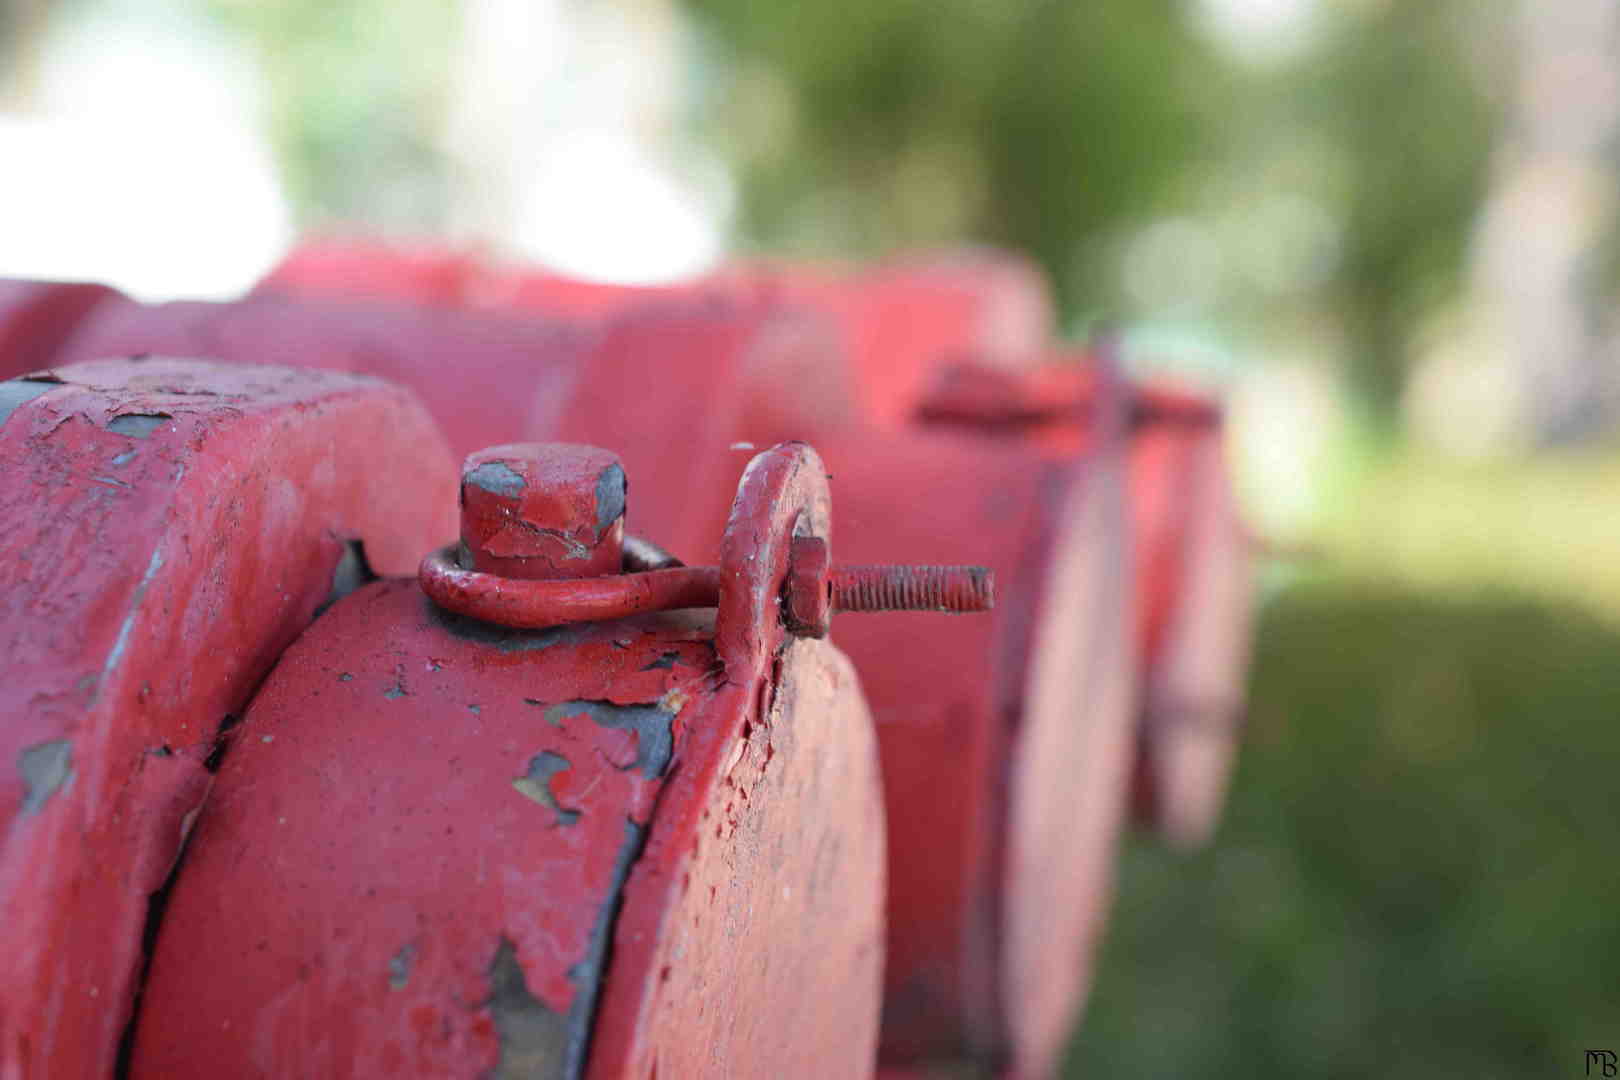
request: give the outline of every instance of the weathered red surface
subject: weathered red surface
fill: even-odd
[[[962,354],[1015,365],[1046,348],[1055,329],[1050,295],[1038,271],[1025,260],[987,249],[944,252],[865,267],[760,262],[735,264],[691,281],[659,286],[626,286],[582,281],[552,272],[482,262],[457,253],[348,241],[317,241],[300,248],[271,273],[261,289],[290,295],[388,298],[562,318],[600,318],[687,302],[759,304],[811,314],[825,322],[848,366],[858,401],[875,423],[904,424],[916,394],[941,361]]]
[[[1120,742],[1138,679],[1146,683],[1137,804],[1184,840],[1206,830],[1217,807],[1241,678],[1247,612],[1235,518],[1218,464],[1173,432],[1193,431],[1219,454],[1213,411],[1201,400],[1152,390],[1131,400],[1129,476],[1104,480],[1124,452],[1125,429],[1097,434],[1119,395],[1099,386],[1092,358],[1050,354],[1044,293],[1015,262],[926,260],[856,273],[824,268],[748,265],[687,286],[632,290],[406,252],[356,287],[366,253],[349,249],[313,275],[289,262],[261,295],[237,305],[103,308],[67,349],[204,347],[244,360],[308,355],[304,362],[389,373],[416,388],[462,448],[527,437],[611,445],[638,483],[630,529],[653,536],[689,562],[712,560],[733,480],[753,446],[806,437],[822,448],[840,504],[839,558],[862,562],[956,561],[987,564],[1001,579],[1000,608],[992,620],[840,620],[832,635],[859,667],[878,721],[891,825],[891,954],[885,1042],[889,1059],[1044,1062],[1084,989],[1084,957],[1101,917],[1130,741]],[[426,313],[400,303],[319,301],[356,290],[439,305]],[[1110,577],[1135,583],[1125,596],[1105,586]],[[1026,930],[1051,927],[1044,949]]]
[[[675,365],[663,391],[689,406],[679,414],[650,398],[620,404],[610,389],[643,352],[627,342],[599,352],[556,436],[600,441],[619,449],[631,476],[654,473],[663,501],[638,502],[634,518],[690,559],[714,550],[712,495],[727,458],[718,448],[804,434],[821,448],[839,504],[838,558],[859,561],[975,562],[999,578],[997,610],[991,619],[936,620],[916,615],[837,622],[832,637],[856,662],[877,720],[890,833],[888,958],[883,1042],[885,1061],[1049,1058],[1050,1033],[1016,1030],[1006,1016],[1027,1006],[1006,992],[1015,977],[1023,995],[1042,995],[1042,1013],[1071,1021],[1084,987],[1083,962],[1105,908],[1113,834],[1121,825],[1130,756],[1135,664],[1129,596],[1107,586],[1128,580],[1123,493],[1118,478],[1092,491],[1093,465],[1123,459],[1125,398],[1116,388],[1100,394],[1094,375],[1035,374],[1085,406],[1011,426],[969,419],[892,429],[872,423],[852,404],[794,412],[794,366],[753,365],[739,373],[711,355]],[[1073,627],[1073,661],[1044,679],[1062,692],[1033,689],[1028,656],[1046,627]],[[1038,911],[1054,947],[1013,964],[1011,919],[1054,899],[1063,906]],[[1014,759],[1025,738],[1045,748],[1047,768],[1027,781],[1044,789],[1031,807],[1013,810]],[[671,456],[666,446],[685,438],[698,452]],[[1024,851],[1016,882],[1009,874],[1010,850]],[[1050,824],[1067,820],[1073,837],[1050,837]],[[1101,429],[1094,421],[1098,410],[1119,419]]]
[[[291,253],[255,288],[257,292],[337,298],[359,301],[395,301],[456,306],[466,301],[469,284],[478,273],[479,262],[472,255],[433,244],[389,244],[361,238],[330,237],[303,243]]]
[[[461,489],[461,541],[471,570],[525,579],[586,578],[619,573],[622,566],[626,488],[624,471],[615,454],[595,447],[529,443],[497,446],[474,452],[464,462]]]
[[[0,517],[7,525],[0,560],[0,646],[9,674],[0,687],[0,760],[17,763],[0,774],[0,940],[7,975],[0,983],[0,1076],[103,1077],[112,1073],[139,973],[149,897],[163,884],[208,789],[210,756],[221,748],[221,733],[283,650],[352,569],[347,540],[362,540],[372,565],[387,573],[406,570],[454,525],[452,461],[427,415],[405,392],[370,379],[269,367],[244,370],[184,360],[94,362],[56,369],[53,381],[0,383]]]
[[[884,1041],[888,1060],[999,1059],[1014,1053],[1003,1012],[1024,1006],[1003,996],[1007,910],[1015,904],[1004,869],[1009,844],[1031,826],[1031,815],[1010,819],[1008,775],[1019,739],[1040,737],[1053,769],[1032,781],[1046,785],[1045,800],[1071,809],[1077,845],[1062,839],[1026,860],[1025,882],[1044,866],[1080,899],[1040,916],[1058,944],[1041,958],[1054,972],[1078,972],[1106,894],[1108,844],[1122,812],[1134,665],[1125,597],[1103,591],[1109,582],[1129,581],[1121,546],[1125,510],[1117,481],[1091,495],[1091,463],[1124,453],[1118,424],[1100,446],[1091,427],[1069,414],[1031,432],[948,423],[891,432],[836,414],[799,421],[822,449],[839,504],[838,559],[983,562],[999,579],[997,612],[990,619],[940,620],[918,615],[838,621],[831,637],[856,660],[878,724],[890,831],[889,953]],[[647,512],[638,501],[635,521],[660,513],[653,528],[692,558],[714,549],[713,528],[702,520],[717,461],[663,454],[659,417],[582,407],[565,413],[569,437],[582,438],[587,423],[621,454],[639,485],[644,465],[661,471],[660,486],[686,495]],[[679,422],[708,434],[699,445],[768,440],[784,417],[738,405],[724,372],[709,373],[714,392]],[[1083,644],[1121,646],[1089,656],[1079,644],[1064,673],[1065,697],[1037,712],[1026,708],[1027,655],[1040,626],[1072,626]],[[1081,985],[1068,975],[1028,992],[1050,994],[1054,1013],[1072,1018]],[[1105,398],[1108,409],[1124,410],[1116,393]],[[1059,556],[1082,569],[1058,571]]]
[[[438,613],[411,582],[380,582],[341,602],[290,649],[245,718],[174,890],[150,972],[131,1076],[866,1076],[873,1065],[882,959],[883,832],[875,747],[852,669],[831,645],[787,638],[777,605],[794,528],[827,535],[826,482],[813,452],[791,446],[760,456],[739,491],[722,559],[719,608],[713,617],[669,614],[535,632],[497,629]]]
[[[58,351],[53,364],[135,354],[202,356],[237,364],[280,364],[355,372],[387,378],[417,393],[438,422],[454,451],[461,455],[490,444],[531,438],[551,427],[590,351],[594,334],[556,320],[523,319],[406,304],[345,304],[258,294],[232,303],[186,302],[147,306],[119,300],[97,306]]]
[[[91,310],[102,303],[122,299],[115,291],[103,285],[28,281],[0,278],[0,380],[44,367],[53,362],[57,351]]]
[[[1113,890],[1114,855],[1125,818],[1138,688],[1137,656],[1132,635],[1134,607],[1124,436],[1127,404],[1112,373],[1106,371],[1086,424],[1095,445],[1087,460],[1084,487],[1070,492],[1060,507],[1034,607],[1035,617],[1024,676],[1022,721],[1010,757],[999,992],[1012,1074],[1041,1078],[1055,1073],[1062,1047],[1086,994]]]

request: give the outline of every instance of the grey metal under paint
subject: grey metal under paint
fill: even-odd
[[[597,514],[596,529],[598,539],[624,514],[627,494],[627,483],[624,471],[617,462],[602,470],[598,477],[595,494]]]
[[[172,415],[165,413],[128,413],[113,417],[107,424],[107,429],[115,433],[139,439],[146,439],[156,430],[172,420]]]
[[[0,381],[0,426],[3,426],[17,408],[27,402],[62,385],[56,382],[49,382],[25,380]]]
[[[523,476],[504,463],[500,462],[486,462],[464,474],[463,481],[495,494],[506,496],[517,496],[526,488],[526,482]]]
[[[622,705],[605,701],[577,700],[553,705],[547,709],[544,719],[555,724],[566,717],[584,713],[600,726],[613,729],[634,731],[637,736],[637,756],[633,767],[640,768],[645,779],[655,779],[663,774],[672,756],[672,724],[675,713],[654,704]]]
[[[24,782],[25,794],[21,808],[21,816],[25,817],[39,812],[54,794],[70,781],[73,775],[71,763],[71,741],[67,739],[56,739],[31,746],[22,750],[17,759],[18,768]]]

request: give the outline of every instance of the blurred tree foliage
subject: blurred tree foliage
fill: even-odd
[[[1463,273],[1466,250],[1486,188],[1489,160],[1500,102],[1492,91],[1493,76],[1505,77],[1506,59],[1495,53],[1506,5],[1494,0],[1428,0],[1422,3],[1357,4],[1341,10],[1323,44],[1290,73],[1298,125],[1327,136],[1345,161],[1342,258],[1328,297],[1346,322],[1353,387],[1376,419],[1392,417],[1404,380],[1413,335],[1423,320],[1455,295]]]
[[[762,245],[842,255],[972,238],[1027,250],[1044,264],[1071,307],[1108,290],[1097,246],[1113,239],[1121,223],[1143,220],[1174,202],[1186,175],[1221,144],[1220,128],[1231,123],[1229,74],[1172,0],[1084,3],[1061,0],[824,0],[811,4],[778,4],[741,0],[689,0],[689,5],[735,59],[735,78],[711,114],[716,135],[743,177],[743,232]]]
[[[1226,48],[1201,15],[1215,0],[862,0],[616,0],[632,12],[638,2],[676,3],[694,15],[699,32],[691,122],[720,148],[741,182],[740,235],[746,244],[796,254],[867,255],[902,247],[986,241],[1031,253],[1051,276],[1065,315],[1133,312],[1121,283],[1122,255],[1143,226],[1173,216],[1221,229],[1273,195],[1304,197],[1337,225],[1332,268],[1292,291],[1244,279],[1232,257],[1205,321],[1247,337],[1304,326],[1339,341],[1355,387],[1376,420],[1394,417],[1416,329],[1454,294],[1484,185],[1499,103],[1491,87],[1512,84],[1502,58],[1507,0],[1314,0],[1319,27],[1301,52],[1257,61]],[[444,227],[451,197],[443,124],[462,9],[444,0],[195,0],[252,41],[270,78],[272,124],[299,217],[429,233]]]
[[[810,5],[743,0],[685,0],[727,56],[733,77],[708,111],[715,134],[742,177],[745,236],[768,248],[845,253],[974,239],[1031,252],[1052,276],[1066,314],[1119,307],[1119,254],[1130,231],[1164,215],[1217,217],[1274,185],[1300,184],[1337,219],[1340,237],[1336,267],[1307,295],[1245,297],[1241,281],[1220,297],[1225,313],[1255,310],[1262,320],[1322,319],[1345,331],[1353,382],[1376,417],[1393,415],[1415,327],[1454,291],[1484,182],[1496,108],[1487,85],[1501,0],[1322,0],[1321,31],[1302,53],[1279,63],[1249,63],[1218,46],[1184,3],[1173,0],[1003,0],[824,0]],[[1278,164],[1304,141],[1327,157],[1302,176]]]
[[[252,44],[267,77],[269,120],[289,195],[298,218],[309,227],[338,223],[421,234],[442,227],[447,211],[447,165],[439,144],[459,15],[455,5],[437,0],[195,0],[206,11]]]

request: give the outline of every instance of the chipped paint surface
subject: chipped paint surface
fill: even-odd
[[[484,1005],[492,1015],[498,1035],[499,1056],[490,1080],[549,1080],[565,1077],[570,1045],[569,1018],[550,1009],[530,992],[512,941],[503,934],[489,970],[490,995]]]
[[[621,465],[614,463],[601,471],[598,476],[595,491],[596,515],[596,532],[599,539],[617,521],[624,516],[626,501],[626,476]]]
[[[554,705],[546,710],[546,719],[556,725],[571,717],[584,716],[604,728],[633,732],[636,737],[635,761],[629,767],[639,769],[643,777],[650,780],[661,776],[668,765],[672,752],[672,724],[675,712],[659,704],[639,705],[618,705],[611,702],[575,700]],[[651,667],[643,670],[659,670]]]
[[[416,946],[409,944],[401,946],[388,961],[388,979],[390,988],[396,990],[405,989],[408,985],[416,954]]]
[[[722,1054],[738,1076],[859,1076],[871,1067],[878,1014],[882,835],[871,731],[848,665],[828,668],[820,696],[801,718],[776,684],[797,668],[773,660],[788,640],[775,607],[763,601],[805,501],[824,515],[825,491],[797,449],[787,472],[767,470],[756,494],[766,521],[740,525],[764,541],[752,552],[733,544],[723,564],[741,589],[730,609],[764,620],[747,634],[676,613],[572,626],[540,648],[502,648],[512,639],[446,623],[410,581],[377,581],[341,601],[286,653],[243,720],[243,734],[275,731],[274,749],[241,737],[225,763],[168,915],[188,933],[158,942],[130,1075],[185,1077],[220,1073],[458,1076],[646,1076],[657,1059],[665,1076],[702,1075],[682,1067],[682,1053]],[[417,947],[407,986],[351,980],[348,971],[384,971],[404,940]],[[704,1036],[672,1043],[681,1016],[702,1017]],[[407,672],[409,694],[390,701],[379,694]],[[695,979],[702,992],[667,994],[679,979]],[[262,857],[240,859],[245,843]]]
[[[486,462],[463,474],[465,481],[491,493],[508,496],[518,496],[524,491],[526,484],[525,478],[503,462]]]
[[[144,440],[174,419],[170,413],[122,413],[112,417],[107,423],[107,430],[114,433]]]
[[[1068,419],[1026,430],[1004,422],[993,439],[955,419],[916,423],[917,405],[947,354],[979,353],[1007,380],[1033,374],[1051,330],[1039,282],[1004,259],[884,266],[843,277],[794,267],[728,272],[727,278],[820,313],[841,333],[789,332],[770,302],[751,303],[729,284],[684,291],[585,286],[549,275],[490,270],[461,255],[430,257],[403,268],[361,248],[341,276],[321,278],[299,252],[277,277],[282,294],[229,305],[179,304],[148,308],[113,299],[72,338],[84,357],[133,349],[201,352],[258,361],[267,355],[388,374],[417,387],[463,452],[499,439],[584,439],[617,448],[637,480],[636,525],[684,556],[703,558],[715,549],[739,460],[725,445],[768,445],[787,435],[813,438],[837,482],[846,525],[836,545],[842,560],[888,561],[900,550],[993,566],[1005,586],[1003,609],[988,626],[974,619],[924,625],[914,617],[840,625],[835,640],[855,657],[880,720],[893,834],[890,1016],[898,1027],[890,1057],[999,1051],[1009,1036],[998,1014],[998,911],[1009,899],[1000,855],[1008,840],[998,778],[1007,774],[1010,750],[1028,729],[1023,697],[1032,642],[1042,621],[1114,619],[1116,615],[1046,603],[1054,555],[1072,541],[1052,512],[1071,483],[1083,482],[1095,444],[1085,424]],[[1155,704],[1217,675],[1240,687],[1245,600],[1230,603],[1225,617],[1183,616],[1172,602],[1204,573],[1170,555],[1137,575],[1137,593],[1166,618],[1149,677]],[[434,300],[432,311],[401,306],[386,316],[328,301],[359,280],[401,299]],[[1188,527],[1137,500],[1169,489],[1132,478],[1132,507],[1162,539]],[[515,660],[568,643],[566,636],[500,635],[497,647]],[[645,309],[609,320],[584,343],[559,329],[558,317],[599,316],[633,307]],[[1224,674],[1193,664],[1187,642],[1215,635]],[[1173,784],[1174,747],[1159,747],[1157,764],[1144,754],[1138,774]],[[644,385],[647,357],[657,355],[662,365],[658,394],[625,394],[625,386]],[[460,311],[474,295],[525,316]],[[328,294],[309,303],[288,299],[304,272],[315,275],[305,295]],[[963,794],[949,807],[928,796],[942,786]],[[848,358],[820,343],[835,337],[853,344]],[[0,291],[0,343],[7,342],[6,297]],[[1069,771],[1060,798],[1090,766]],[[895,491],[906,492],[907,513],[894,513]],[[812,383],[793,374],[807,364],[820,376]],[[1202,795],[1205,823],[1219,792]],[[121,489],[102,483],[111,504]],[[0,433],[23,421],[31,402]],[[693,446],[694,429],[713,436]],[[504,779],[524,771],[515,759]]]
[[[13,379],[0,383],[0,426],[3,426],[17,408],[23,404],[57,388],[56,384],[38,381]]]
[[[316,1068],[299,1050],[314,1043],[359,1049],[374,1037],[353,1026],[368,1017],[411,1031],[409,1017],[429,1014],[451,1034],[441,1056],[433,1049],[416,1075],[519,1075],[538,1060],[561,1064],[546,1076],[583,1077],[600,983],[612,964],[614,927],[622,892],[665,781],[683,719],[713,697],[701,684],[715,663],[705,633],[676,618],[628,626],[576,627],[546,648],[502,648],[508,638],[449,631],[410,582],[381,581],[340,600],[282,659],[241,724],[169,907],[169,920],[189,927],[184,938],[159,941],[137,1038],[131,1075],[188,1076],[195,1065],[294,1075]],[[358,1011],[344,973],[352,967],[391,973],[405,941],[415,947],[408,981],[381,979]],[[270,933],[268,927],[289,910],[319,911],[320,935]],[[242,865],[230,854],[242,829],[267,858]],[[292,1015],[322,1016],[321,1033],[292,1037]],[[475,952],[485,988],[466,987],[459,976]],[[666,652],[680,659],[671,667],[640,670]],[[229,1039],[218,1023],[225,1015],[246,1040]],[[299,980],[297,970],[330,971],[330,977]],[[256,823],[285,823],[267,838]],[[308,709],[310,689],[320,692],[320,710]],[[403,679],[407,694],[385,698]],[[455,1002],[486,1002],[482,1012]],[[430,866],[434,888],[421,890]],[[276,1002],[299,1001],[291,1014]],[[273,747],[254,735],[274,733]]]
[[[556,816],[555,825],[573,825],[578,819],[581,811],[560,807],[550,787],[552,776],[572,768],[567,758],[552,751],[543,751],[530,759],[526,773],[512,781],[513,788],[526,797],[553,811]]]
[[[487,448],[469,455],[463,467],[461,498],[461,568],[517,579],[593,578],[618,573],[622,565],[623,521],[625,494],[624,472],[613,453],[593,446],[551,443],[516,443]]]
[[[263,367],[245,371],[197,361],[141,359],[54,366],[49,374],[10,384],[10,413],[0,431],[0,512],[12,557],[0,561],[0,648],[9,674],[0,684],[0,758],[11,763],[0,777],[0,949],[9,975],[0,982],[0,1075],[112,1075],[140,976],[145,925],[162,911],[152,900],[174,866],[210,783],[220,720],[239,708],[329,591],[341,534],[378,537],[372,552],[394,573],[410,569],[424,548],[444,537],[453,512],[453,477],[447,453],[424,412],[398,390],[355,377]]]

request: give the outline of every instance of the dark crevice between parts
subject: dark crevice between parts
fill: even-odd
[[[129,1016],[121,1036],[114,1074],[115,1080],[128,1080],[134,1045],[146,984],[158,934],[169,900],[172,888],[189,844],[189,834],[181,840],[180,849],[168,874],[158,888],[148,895],[147,909],[142,932],[140,961],[134,984],[134,993]]]
[[[617,855],[609,888],[597,911],[584,956],[567,973],[577,988],[566,1018],[548,1007],[531,993],[512,941],[503,934],[489,969],[490,996],[486,1001],[497,1031],[500,1057],[495,1069],[485,1075],[487,1080],[582,1080],[588,1059],[596,1008],[610,958],[612,934],[623,902],[623,891],[631,868],[644,847],[646,828],[626,818],[624,836]]]
[[[584,955],[567,972],[576,990],[566,1021],[566,1039],[560,1061],[555,1055],[558,1016],[532,997],[511,953],[512,945],[504,936],[491,969],[491,1006],[501,1041],[501,1060],[490,1080],[514,1080],[518,1077],[543,1077],[549,1080],[582,1080],[588,1063],[592,1031],[603,982],[611,960],[612,942],[630,872],[643,850],[650,827],[626,817],[609,887],[597,910]],[[646,779],[662,779],[670,770],[673,755],[672,734],[674,711],[652,705],[621,705],[600,701],[571,701],[549,707],[545,717],[555,723],[564,717],[584,713],[601,726],[635,731],[637,738],[637,758],[630,768],[639,768]],[[538,761],[546,781],[567,762],[558,755],[542,755],[531,761],[531,779]]]
[[[563,1076],[566,1080],[582,1080],[587,1063],[594,1017],[602,983],[610,961],[613,932],[623,903],[623,891],[631,869],[643,850],[647,829],[626,817],[624,832],[607,895],[598,910],[584,957],[570,969],[569,976],[576,986],[575,999],[569,1015],[568,1055]]]
[[[579,626],[561,626],[538,630],[514,629],[445,611],[423,595],[422,599],[428,620],[448,634],[460,639],[490,646],[506,653],[526,652],[544,649],[576,639],[580,632]]]
[[[345,540],[343,551],[333,571],[328,597],[314,610],[313,617],[318,618],[345,596],[378,579],[367,558],[363,541],[358,539]]]
[[[227,713],[221,720],[216,731],[212,747],[204,760],[204,768],[211,773],[217,773],[230,743],[229,734],[240,722],[241,718],[237,715]]]
[[[192,812],[191,819],[183,828],[179,846],[168,872],[159,887],[149,894],[142,933],[140,966],[135,979],[130,1014],[121,1037],[114,1073],[115,1080],[128,1080],[136,1034],[146,985],[158,935],[168,906],[172,888],[182,869],[196,821],[207,802],[203,802]],[[230,744],[230,732],[240,724],[241,716],[228,712],[221,719],[216,731],[211,749],[202,763],[209,774],[217,773]],[[166,744],[156,753],[162,757],[174,757]]]

